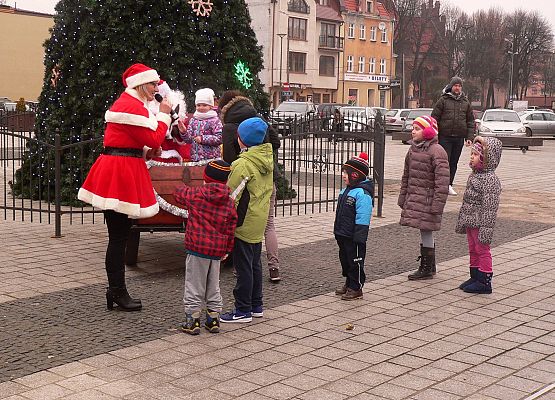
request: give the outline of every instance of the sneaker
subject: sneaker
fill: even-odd
[[[349,301],[352,300],[361,299],[363,298],[363,294],[362,290],[354,290],[350,288],[347,288],[346,293],[341,296],[341,300],[345,300]]]
[[[236,310],[231,312],[225,313],[220,316],[220,321],[226,323],[247,323],[252,321],[252,313],[250,312],[242,312],[238,310]]]
[[[277,268],[269,268],[269,280],[274,283],[280,282],[281,278],[279,275],[279,269]]]
[[[191,335],[196,335],[200,334],[200,313],[196,312],[192,314],[186,314],[186,318],[185,322],[181,323],[180,326],[183,332],[187,333]]]
[[[457,195],[457,193],[452,186],[453,185],[449,185],[449,189],[448,194],[451,195]]]
[[[217,333],[219,332],[220,324],[220,316],[218,312],[214,311],[207,310],[206,315],[205,328],[211,333]]]
[[[253,307],[251,313],[252,317],[258,318],[262,318],[263,316],[263,307],[261,306],[255,306],[257,307]]]

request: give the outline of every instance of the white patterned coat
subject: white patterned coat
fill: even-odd
[[[466,234],[466,228],[479,228],[479,233],[478,238],[481,243],[488,244],[492,242],[498,207],[500,202],[501,186],[500,179],[495,175],[495,170],[499,164],[502,151],[502,144],[500,140],[492,137],[483,137],[477,136],[473,142],[479,142],[483,145],[484,153],[484,167],[482,171],[473,171],[470,175],[468,179],[462,205],[459,214],[455,231],[461,234]]]

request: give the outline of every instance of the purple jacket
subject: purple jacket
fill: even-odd
[[[191,152],[191,157],[192,161],[197,161],[209,159],[221,158],[221,153],[220,146],[222,142],[222,124],[219,118],[217,116],[206,119],[198,119],[194,117],[190,119],[189,124],[185,133],[180,135],[185,143],[192,143]],[[194,141],[195,136],[201,136],[202,140],[200,144]]]

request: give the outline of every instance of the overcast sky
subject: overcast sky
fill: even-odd
[[[491,7],[497,7],[509,12],[521,7],[522,9],[524,2],[528,10],[537,10],[551,23],[555,32],[555,0],[527,0],[525,3],[523,0],[447,0],[450,4],[455,5],[467,12],[470,13],[480,9],[487,9]],[[14,6],[16,2],[18,8],[49,13],[54,13],[54,7],[58,0],[7,0],[7,5]],[[185,2],[187,0],[181,0]]]

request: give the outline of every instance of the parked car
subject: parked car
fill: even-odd
[[[375,114],[374,110],[370,107],[347,106],[339,108],[343,119],[343,127],[345,132],[361,132],[367,130],[367,125],[372,124],[375,118]]]
[[[307,102],[285,101],[278,105],[272,112],[270,116],[270,119],[272,123],[280,133],[285,135],[291,133],[294,123],[303,123],[307,121],[307,117],[316,113],[316,106],[311,102]]]
[[[316,113],[322,122],[321,125],[323,130],[330,130],[332,126],[332,122],[335,110],[348,105],[349,104],[335,103],[322,103],[317,105],[317,109]]]
[[[522,122],[525,127],[527,136],[544,136],[551,135],[555,136],[555,113],[547,111],[528,111],[520,114],[520,118]]]
[[[517,112],[509,109],[490,109],[485,110],[481,120],[477,120],[478,124],[478,133],[483,136],[522,136],[526,135],[526,129],[521,120]]]
[[[431,116],[431,114],[433,110],[432,108],[420,108],[416,109],[411,109],[407,115],[405,119],[402,131],[410,133],[413,129],[413,122],[417,117],[422,116]]]
[[[404,123],[405,118],[409,113],[411,109],[393,109],[388,111],[385,115],[385,122],[386,132],[402,131]]]
[[[382,117],[386,115],[389,110],[385,108],[381,107],[377,107],[373,106],[371,107],[370,107],[374,112],[374,113],[376,116],[378,112],[380,113]]]

